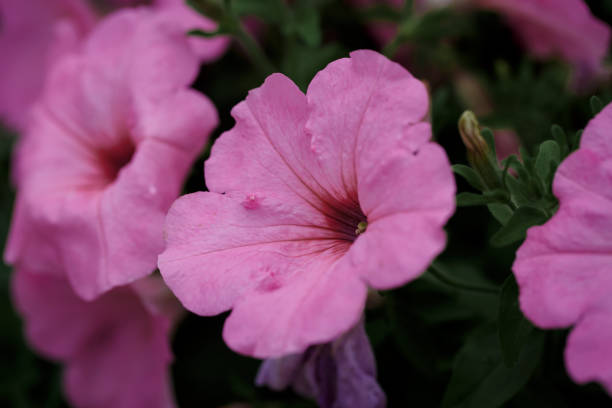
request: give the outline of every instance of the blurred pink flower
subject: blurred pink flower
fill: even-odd
[[[17,129],[24,129],[28,115],[28,109],[42,90],[44,79],[44,73],[54,60],[74,47],[78,42],[95,24],[95,15],[83,0],[0,0],[0,54],[3,60],[0,66],[0,118]]]
[[[166,220],[167,248],[157,263],[168,285],[188,309],[202,315],[213,315],[233,308],[224,328],[224,337],[229,346],[240,353],[265,358],[303,352],[308,346],[330,341],[355,325],[362,314],[368,287],[387,289],[400,286],[420,275],[445,245],[443,226],[453,212],[455,187],[446,153],[431,139],[431,126],[423,120],[428,110],[428,96],[424,86],[402,67],[371,50],[351,52],[351,57],[334,61],[314,77],[305,96],[285,75],[273,74],[231,111],[237,125],[218,139],[204,168],[209,191],[182,196],[172,207]]]
[[[518,155],[519,151],[520,141],[518,136],[513,129],[497,129],[494,131],[494,135],[496,151],[498,161],[500,162],[511,155]]]
[[[509,23],[521,41],[532,54],[539,58],[561,57],[573,65],[575,70],[575,82],[580,83],[591,82],[595,77],[603,72],[602,62],[608,51],[610,44],[610,27],[593,16],[583,0],[469,0],[478,6],[494,10],[506,17]]]
[[[85,299],[91,299],[116,286],[124,285],[149,274],[155,269],[157,256],[164,248],[163,225],[166,212],[178,195],[187,172],[218,120],[215,108],[206,97],[188,87],[198,73],[199,65],[180,24],[176,24],[171,15],[142,8],[118,12],[101,22],[84,43],[81,51],[64,57],[53,68],[43,95],[34,108],[32,121],[18,148],[17,157],[17,174],[18,192],[13,222],[5,255],[7,261],[34,272],[66,273],[76,292]]]
[[[386,397],[376,380],[376,362],[362,320],[355,327],[332,342],[310,347],[303,353],[264,361],[259,370],[255,383],[279,391],[291,386],[297,393],[316,400],[320,408],[386,408]]]
[[[77,49],[81,42],[97,23],[100,16],[85,0],[0,0],[0,54],[4,58],[0,68],[0,119],[20,131],[24,131],[30,114],[30,108],[41,93],[46,76],[51,66],[64,55]],[[156,0],[151,8],[172,16],[185,32],[189,29],[198,28],[213,31],[217,24],[197,14],[185,5],[182,0]],[[220,37],[211,40],[193,37],[189,41],[202,62],[210,61],[219,57],[227,49],[228,38]],[[145,1],[120,1],[108,2],[115,6],[136,5]]]
[[[590,122],[583,133],[580,148],[566,159],[559,167],[554,180],[553,190],[560,203],[560,209],[545,225],[530,228],[525,242],[518,250],[513,269],[520,288],[520,305],[526,316],[536,325],[543,328],[563,328],[574,325],[568,340],[565,352],[566,366],[571,377],[577,382],[600,381],[612,395],[612,327],[609,323],[612,318],[612,231],[612,169],[612,104],[608,106]]]
[[[436,8],[450,5],[470,6],[493,10],[504,16],[518,37],[530,53],[540,58],[560,57],[572,64],[574,68],[574,84],[579,87],[587,85],[599,76],[605,73],[602,63],[610,46],[610,27],[593,16],[583,0],[421,0],[413,2],[417,13],[423,13]],[[376,22],[369,25],[372,33],[382,46],[391,41],[396,36],[397,28],[394,23]],[[405,4],[405,0],[350,0],[355,5],[363,8],[381,3],[400,9]],[[398,50],[398,61],[408,61],[409,50],[407,45]]]
[[[65,278],[47,274],[31,273],[24,269],[16,269],[13,279],[13,295],[18,312],[24,317],[26,337],[31,346],[45,356],[65,364],[64,379],[64,389],[70,404],[77,408],[169,408],[174,406],[169,375],[169,368],[172,358],[169,341],[169,336],[174,320],[179,316],[180,306],[174,298],[174,309],[164,308],[165,313],[155,313],[145,306],[137,292],[129,286],[114,289],[92,302],[83,301],[74,292]],[[146,278],[148,286],[157,285],[160,291],[165,290],[167,299],[172,299],[171,294],[159,278]]]

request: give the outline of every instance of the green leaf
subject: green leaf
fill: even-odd
[[[459,193],[456,197],[456,202],[457,206],[471,206],[484,205],[497,202],[504,201],[508,199],[504,191],[500,190],[493,191],[487,191],[482,194],[478,194],[466,192]]]
[[[559,145],[555,140],[547,140],[541,144],[535,163],[535,169],[537,174],[541,180],[546,181],[551,173],[556,169],[561,160],[561,153]]]
[[[590,106],[593,116],[597,115],[603,108],[604,107],[603,103],[600,98],[596,96],[592,96],[590,99]]]
[[[519,206],[529,205],[532,201],[529,197],[529,191],[526,185],[519,180],[511,176],[507,176],[505,182],[507,187],[511,194],[512,200],[515,203]]]
[[[513,212],[509,206],[505,204],[495,203],[486,205],[492,215],[503,225],[506,225],[512,216]]]
[[[319,13],[316,7],[314,7],[310,4],[305,4],[311,2],[299,1],[295,6],[293,18],[287,24],[304,42],[307,45],[311,47],[316,47],[320,45],[322,36],[321,31]]]
[[[524,316],[519,308],[518,297],[518,287],[514,275],[510,274],[503,284],[500,295],[498,325],[499,338],[504,362],[508,367],[514,366],[518,361],[520,354],[526,343],[529,335],[534,327]]]
[[[457,164],[452,166],[453,172],[459,175],[463,178],[474,188],[481,191],[487,190],[480,176],[471,167],[461,164]]]
[[[554,138],[560,146],[561,150],[562,157],[564,157],[568,154],[569,150],[569,141],[565,132],[562,127],[556,124],[551,125],[551,132]]]
[[[573,134],[570,141],[571,149],[573,150],[578,148],[580,144],[580,141],[582,136],[583,130],[579,130]]]
[[[521,206],[514,213],[506,225],[505,225],[496,232],[491,239],[491,244],[494,246],[499,247],[511,244],[525,238],[527,229],[532,226],[544,223],[549,217],[541,210],[535,207]]]
[[[442,408],[496,408],[501,406],[509,400],[522,389],[529,380],[538,364],[543,350],[544,342],[544,336],[542,332],[534,331],[530,333],[529,341],[521,353],[518,362],[512,367],[506,367],[503,361],[498,338],[494,325],[483,326],[471,336],[456,356],[452,376],[441,403]]]
[[[517,173],[520,179],[525,180],[529,179],[529,175],[523,164],[516,155],[512,154],[502,161],[502,165],[505,167],[507,166],[514,169]]]
[[[240,16],[256,16],[268,23],[277,24],[281,24],[286,18],[287,7],[284,1],[280,0],[232,0],[231,4],[233,12]]]

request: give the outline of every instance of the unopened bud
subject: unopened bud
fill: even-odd
[[[468,110],[463,113],[460,118],[458,124],[459,131],[462,140],[467,150],[467,157],[470,164],[480,175],[488,188],[492,189],[499,187],[500,183],[496,161],[486,141],[481,135],[479,122],[473,112]]]
[[[481,135],[478,121],[474,113],[468,110],[463,113],[460,118],[458,124],[460,134],[463,142],[467,149],[469,155],[473,155],[475,159],[486,157],[488,154],[489,149],[487,144]]]

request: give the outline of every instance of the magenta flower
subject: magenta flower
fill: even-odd
[[[608,51],[610,44],[610,27],[593,16],[583,0],[469,0],[479,6],[494,10],[505,16],[520,40],[531,53],[540,58],[560,57],[572,64],[575,70],[575,83],[591,83],[595,76],[602,73],[602,62]]]
[[[118,12],[101,23],[83,45],[80,52],[65,57],[54,66],[43,96],[35,108],[33,118],[17,152],[17,171],[18,193],[13,223],[5,256],[7,261],[34,272],[66,273],[77,293],[85,299],[92,299],[107,290],[133,281],[149,274],[155,269],[157,256],[164,248],[163,225],[166,212],[178,195],[187,172],[217,121],[216,109],[206,97],[189,88],[199,69],[198,58],[190,48],[182,27],[171,16],[142,8]]]
[[[169,368],[172,358],[169,341],[169,334],[174,320],[179,316],[180,306],[175,299],[173,308],[169,307],[172,297],[159,278],[148,278],[147,286],[156,285],[159,291],[166,290],[166,308],[155,313],[142,300],[137,291],[130,287],[116,288],[92,302],[85,302],[78,297],[64,278],[17,269],[14,274],[13,293],[17,309],[24,319],[27,340],[34,348],[47,357],[65,363],[64,380],[64,389],[71,406],[78,408],[169,408],[174,406],[169,377]],[[155,298],[146,302],[157,302]]]
[[[580,148],[566,159],[559,167],[554,180],[554,192],[561,204],[558,211],[545,225],[529,229],[525,243],[518,250],[513,269],[519,285],[521,309],[532,322],[541,328],[562,328],[574,325],[568,340],[565,352],[566,365],[570,375],[576,382],[600,381],[612,394],[612,333],[609,322],[612,317],[612,279],[610,272],[612,265],[612,192],[610,188],[612,180],[612,138],[612,104],[608,106],[589,123],[583,134]]]
[[[279,391],[291,386],[299,394],[316,400],[320,408],[386,408],[386,397],[376,380],[376,362],[362,321],[333,342],[308,348],[304,353],[264,361],[259,370],[256,380],[257,385],[264,385]]]
[[[429,106],[425,87],[401,66],[372,51],[354,51],[350,57],[333,62],[315,76],[305,96],[287,77],[275,73],[232,110],[237,125],[218,139],[204,168],[209,191],[182,196],[171,208],[166,222],[167,248],[157,263],[168,285],[187,308],[200,315],[213,315],[233,308],[224,328],[225,341],[235,351],[261,358],[276,357],[304,351],[308,346],[331,341],[355,325],[362,314],[368,288],[388,289],[400,286],[420,275],[446,244],[442,227],[454,210],[454,181],[445,151],[431,140],[431,126],[423,121]]]
[[[3,61],[0,65],[0,119],[20,131],[24,131],[30,114],[30,108],[41,94],[46,76],[52,65],[64,55],[77,49],[85,37],[95,26],[99,17],[86,0],[0,0],[0,53],[3,57]],[[184,32],[194,27],[213,31],[217,24],[197,14],[185,5],[182,0],[156,0],[151,9],[162,12],[182,26]],[[203,62],[218,58],[227,48],[228,38],[219,37],[214,39],[190,38],[189,43]],[[124,1],[116,0],[114,6],[126,6],[146,2],[141,0],[137,1]]]

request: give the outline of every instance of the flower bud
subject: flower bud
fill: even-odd
[[[485,184],[490,190],[500,186],[497,163],[489,146],[480,133],[480,125],[474,113],[468,110],[463,113],[460,118],[458,124],[459,132],[462,140],[467,150],[467,157],[470,164],[482,178]]]

